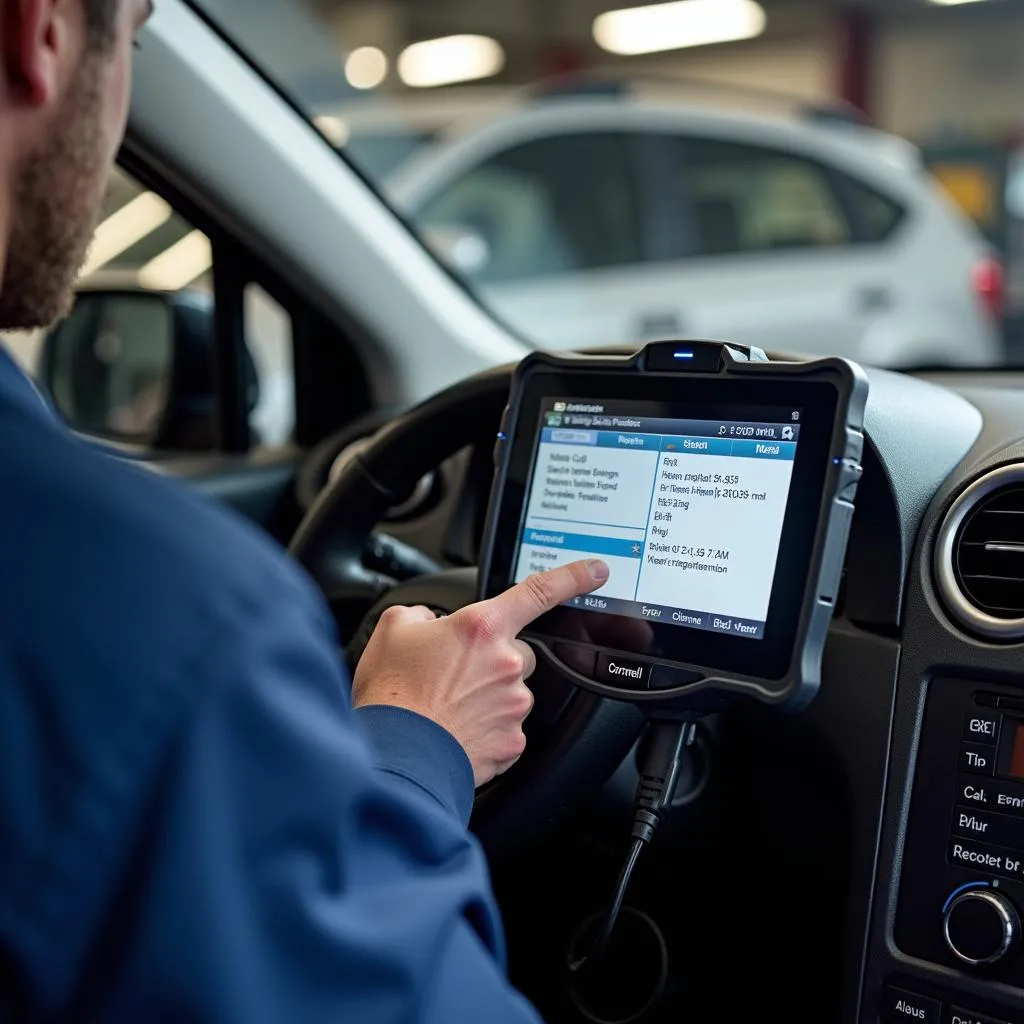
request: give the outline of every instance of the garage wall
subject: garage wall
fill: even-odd
[[[778,1],[770,4],[768,33],[756,41],[618,62],[596,49],[588,31],[593,17],[609,6],[608,0],[524,0],[503,4],[482,4],[475,0],[433,0],[429,6],[396,0],[319,0],[322,10],[329,11],[341,46],[374,43],[394,55],[407,40],[471,28],[498,36],[508,51],[510,69],[517,80],[533,80],[543,71],[543,41],[576,49],[589,65],[633,75],[663,75],[789,95],[805,101],[825,101],[834,97],[839,63],[839,35],[834,8]],[[875,7],[877,22],[875,61],[871,70],[873,114],[880,126],[918,140],[932,141],[937,135],[970,132],[987,136],[1024,126],[1024,2],[1002,2],[950,8],[933,7],[914,0],[880,0]],[[457,108],[463,90],[449,93]]]
[[[919,141],[966,132],[983,135],[1002,134],[1024,126],[1024,11],[1000,5],[998,16],[956,16],[950,11],[937,11],[932,17],[889,23],[881,34],[877,59],[877,118],[881,126]]]
[[[679,77],[757,92],[767,90],[807,101],[823,101],[832,95],[830,20],[823,11],[772,11],[767,35],[755,41],[621,60],[608,56],[595,45],[589,31],[594,17],[609,6],[608,0],[524,0],[503,4],[482,4],[475,0],[438,0],[428,6],[402,3],[397,0],[348,0],[342,5],[322,0],[321,9],[334,31],[340,49],[363,45],[377,45],[394,57],[409,40],[471,29],[498,37],[507,51],[509,74],[514,82],[533,82],[545,73],[552,52],[573,53],[587,68],[624,76]],[[450,100],[453,114],[472,105],[479,88],[438,90],[419,96],[399,93],[400,102],[433,107],[442,96]],[[491,94],[513,94],[514,86],[504,83],[490,85]]]
[[[711,48],[683,52],[671,58],[650,62],[645,66],[654,73],[684,76],[691,79],[733,86],[753,91],[766,90],[811,102],[823,102],[833,96],[833,79],[828,52],[821,44],[821,36],[809,33],[806,38],[773,42],[751,43],[740,46]]]

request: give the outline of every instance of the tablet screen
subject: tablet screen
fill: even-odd
[[[764,637],[802,426],[801,408],[758,409],[761,419],[750,423],[740,407],[714,419],[665,418],[658,402],[543,399],[524,517],[515,562],[514,581],[582,558],[599,557],[608,563],[612,576],[599,593],[572,602],[577,608],[758,641]]]

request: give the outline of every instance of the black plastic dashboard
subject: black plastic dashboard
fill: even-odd
[[[785,827],[791,834],[786,857],[805,845],[810,858],[842,854],[842,864],[816,878],[832,877],[835,891],[771,896],[780,910],[796,905],[789,929],[772,920],[754,927],[760,942],[777,933],[798,950],[816,939],[806,931],[821,906],[829,906],[842,921],[841,991],[830,1007],[801,1007],[791,1019],[867,1024],[905,1020],[1024,1022],[1024,783],[994,777],[1008,762],[1007,741],[983,732],[981,776],[965,758],[973,727],[1005,731],[1024,721],[1024,639],[1009,643],[982,638],[957,622],[937,592],[934,568],[935,540],[950,506],[968,485],[995,467],[1024,461],[1024,378],[1015,375],[931,374],[928,379],[873,370],[865,424],[868,444],[838,610],[826,649],[821,693],[808,710],[778,731],[778,743],[797,731],[828,755],[843,823],[827,843],[815,846],[822,828],[821,807],[802,802],[800,785],[788,786],[781,766],[771,782],[777,792],[761,826],[751,824],[743,839],[771,844],[771,829]],[[471,530],[464,506],[479,508],[481,480],[471,472],[465,482],[471,498],[453,486],[446,501],[431,514],[432,537],[459,522]],[[1006,949],[988,963],[973,964],[950,948],[944,933],[951,898],[967,895],[953,907],[952,928],[962,953],[974,954],[1007,912]],[[396,530],[405,541],[420,543],[424,524],[408,523]],[[750,1005],[787,1006],[787,997],[751,997]],[[738,948],[733,970],[744,973],[743,956],[755,956],[754,939],[748,949]],[[460,541],[467,560],[476,537]],[[776,881],[775,889],[794,884],[795,875]],[[489,425],[481,424],[481,444],[489,443]],[[726,906],[741,912],[747,895]],[[1020,757],[1024,766],[1024,724]]]
[[[809,712],[815,727],[845,768],[853,812],[843,1021],[1024,1021],[1024,963],[1020,934],[1024,851],[1023,802],[1013,780],[997,778],[1012,772],[1008,732],[1024,702],[1024,647],[982,638],[959,623],[936,592],[935,541],[950,506],[965,487],[994,468],[1024,460],[1024,395],[1006,387],[986,388],[970,377],[937,378],[935,383],[875,373],[867,423],[873,465],[867,465],[848,556],[845,606],[833,630],[822,698]]]
[[[903,427],[903,444],[892,451],[904,468],[892,478],[894,495],[907,496],[908,480],[928,476],[938,485],[913,533],[917,537],[906,572],[900,628],[900,664],[893,691],[887,780],[879,812],[878,872],[871,899],[862,989],[848,1020],[1024,1020],[1024,961],[1021,956],[1019,910],[1024,892],[1014,876],[1018,858],[1013,783],[996,777],[1013,769],[997,762],[999,731],[1010,728],[1016,706],[1024,707],[1024,651],[1020,644],[990,641],[960,625],[938,594],[935,569],[935,542],[951,505],[970,483],[997,467],[1024,461],[1024,397],[1003,378],[995,389],[974,378],[950,376],[929,404],[936,417],[930,432]],[[977,418],[976,436],[946,429],[957,410],[967,404]],[[956,461],[951,470],[928,473],[930,460]],[[854,560],[867,550],[866,537],[850,553]],[[871,736],[870,745],[886,743],[886,737]],[[893,407],[897,421],[907,413]]]

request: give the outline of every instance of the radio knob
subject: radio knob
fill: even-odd
[[[965,891],[950,901],[945,911],[943,931],[945,940],[953,954],[962,961],[972,966],[991,965],[1004,959],[1016,949],[1021,937],[1021,918],[1014,904],[1000,892],[986,888]]]

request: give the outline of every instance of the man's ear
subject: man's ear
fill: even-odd
[[[70,57],[73,25],[69,18],[71,4],[66,0],[0,0],[0,8],[3,12],[0,33],[2,49],[4,84],[9,95],[17,102],[36,107],[46,106],[54,100],[61,88],[61,64]]]

